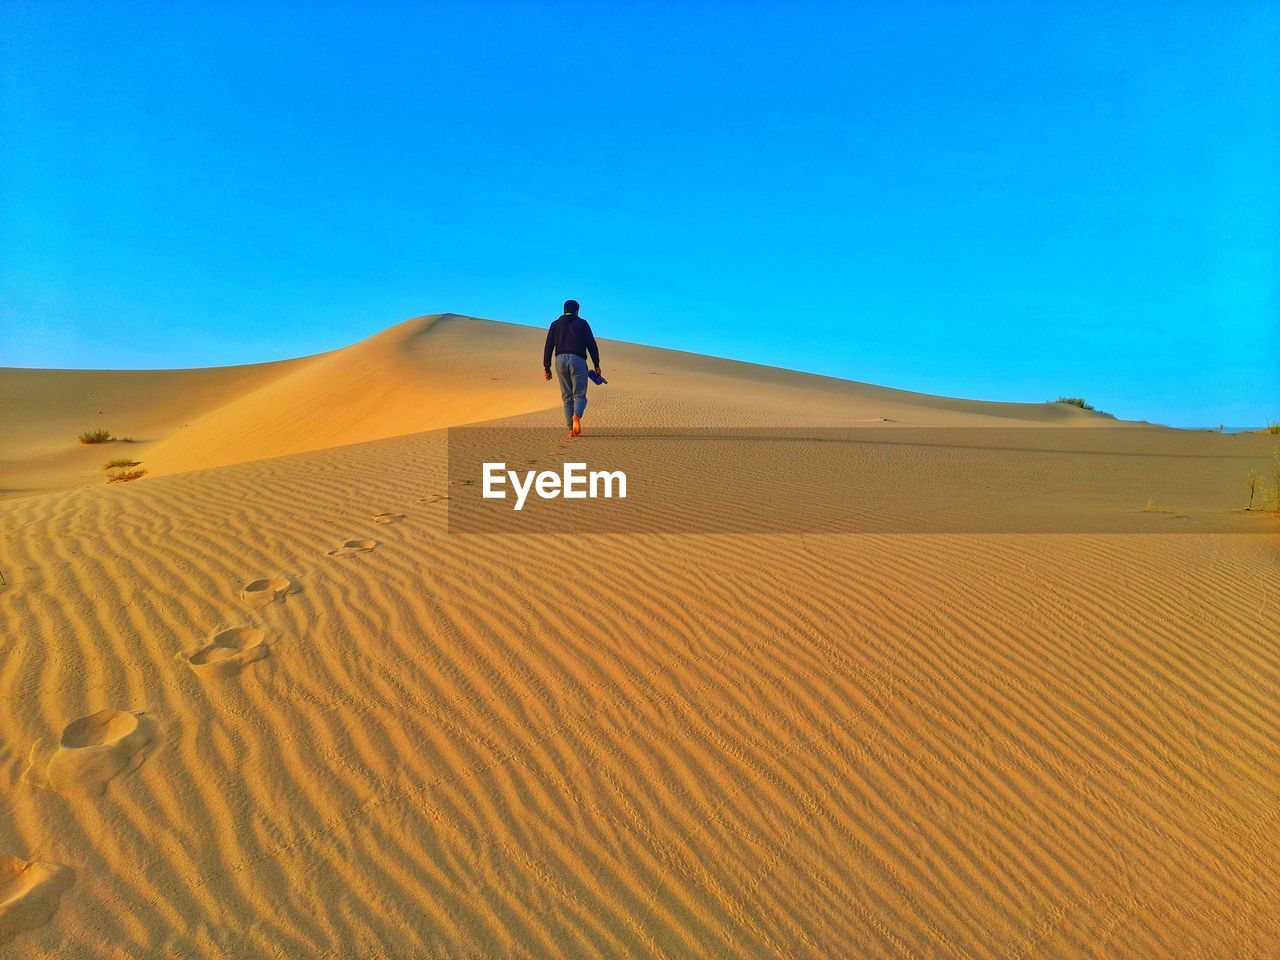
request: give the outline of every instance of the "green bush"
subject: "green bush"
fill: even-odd
[[[105,442],[115,439],[109,430],[99,428],[99,429],[86,431],[79,435],[79,442],[83,444],[93,444]]]

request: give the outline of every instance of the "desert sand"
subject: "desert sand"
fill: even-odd
[[[551,533],[525,536],[451,535],[445,428],[465,424],[547,427],[548,458],[564,451],[557,390],[540,378],[541,330],[442,314],[408,321],[352,346],[314,357],[228,369],[133,372],[0,370],[0,955],[17,958],[230,957],[797,957],[1258,958],[1280,956],[1280,752],[1280,524],[1274,514],[1244,511],[1246,471],[1267,469],[1278,438],[1153,431],[1064,405],[951,399],[602,340],[607,387],[591,391],[587,436],[613,428],[872,427],[884,430],[886,458],[905,427],[967,431],[995,469],[1017,430],[1075,427],[1070,437],[1107,436],[1109,459],[1063,442],[1061,487],[1035,490],[1000,532]],[[783,463],[758,480],[760,510],[833,493],[792,489]],[[1149,464],[1151,508],[1115,495],[1108,477],[1128,462]],[[1107,510],[1137,532],[1042,532],[1054,510],[1072,524]],[[107,486],[101,464],[111,456],[141,460],[141,480]],[[98,426],[132,441],[81,446],[75,436]],[[834,491],[855,504],[863,489],[852,481]]]

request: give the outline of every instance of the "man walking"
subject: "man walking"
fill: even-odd
[[[598,347],[590,327],[586,320],[579,316],[579,303],[574,300],[566,300],[562,315],[550,324],[544,348],[543,360],[545,380],[550,380],[553,357],[560,386],[569,436],[576,437],[582,434],[581,418],[585,410],[588,373],[586,359],[589,352],[597,378],[601,373]]]

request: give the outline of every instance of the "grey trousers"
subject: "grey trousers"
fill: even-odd
[[[572,427],[572,419],[575,415],[581,417],[587,404],[586,392],[588,383],[586,362],[582,357],[572,354],[556,354],[553,363],[561,390],[566,426]]]

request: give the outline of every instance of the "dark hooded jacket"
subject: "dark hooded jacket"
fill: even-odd
[[[543,360],[545,370],[549,373],[553,354],[571,354],[580,356],[586,359],[589,354],[594,367],[600,367],[600,361],[598,347],[591,329],[586,320],[574,313],[566,312],[550,324],[545,344]]]

